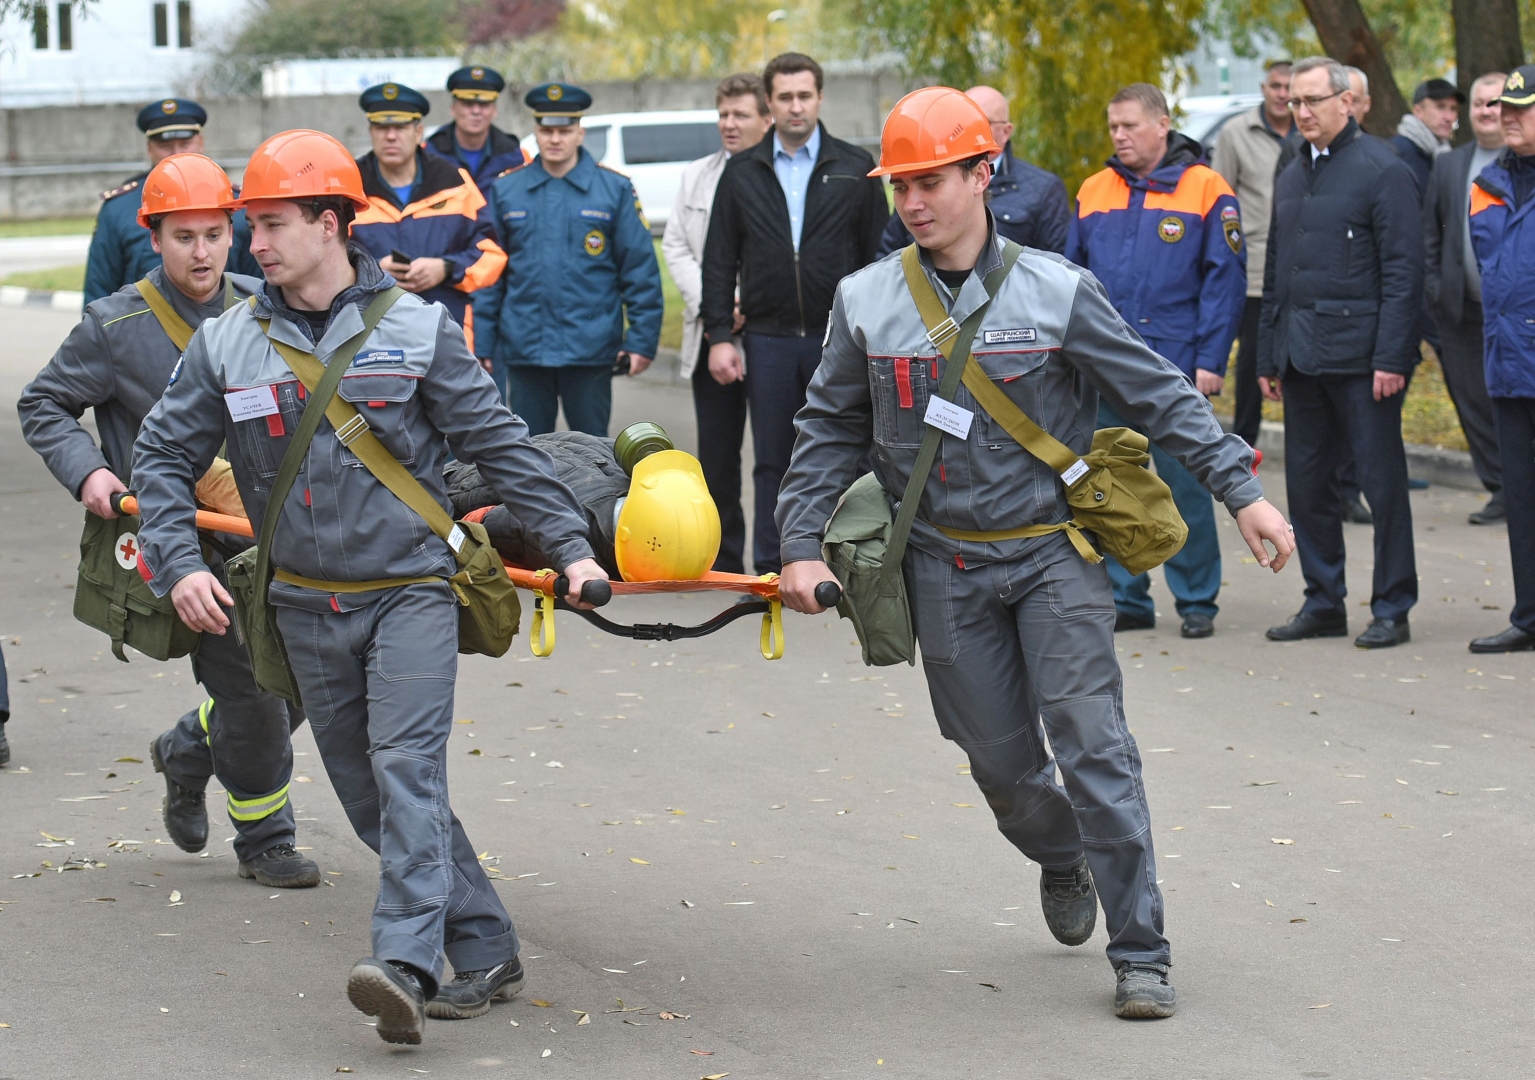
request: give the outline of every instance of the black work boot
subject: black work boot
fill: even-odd
[[[420,979],[415,970],[399,962],[366,958],[356,963],[349,974],[347,989],[348,998],[359,1011],[377,1018],[376,1032],[384,1042],[402,1044],[421,1044],[425,1024],[425,998]]]
[[[518,958],[514,958],[489,969],[456,972],[452,981],[440,987],[438,993],[426,1005],[427,1016],[442,1019],[460,1019],[476,1017],[488,1013],[492,999],[509,1000],[520,991],[524,982],[524,972]]]
[[[1176,993],[1168,978],[1169,965],[1157,963],[1132,962],[1118,968],[1114,1010],[1117,1017],[1132,1019],[1154,1019],[1172,1017],[1176,1010]]]
[[[279,888],[300,888],[317,886],[320,881],[320,872],[316,863],[299,854],[292,844],[281,843],[255,856],[249,861],[241,861],[238,865],[238,876],[245,879],[253,878],[263,886]]]
[[[1081,945],[1091,938],[1096,925],[1097,897],[1085,856],[1071,866],[1061,870],[1041,868],[1040,889],[1042,909],[1049,929],[1058,941],[1069,946]]]
[[[154,770],[165,776],[167,791],[162,803],[162,816],[168,835],[179,848],[190,853],[200,852],[206,845],[208,833],[208,822],[203,791],[185,788],[176,783],[168,774],[160,751],[160,741],[157,737],[151,744],[151,757]]]

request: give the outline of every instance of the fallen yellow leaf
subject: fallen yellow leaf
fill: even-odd
[[[547,1001],[542,1000],[532,999],[529,1004],[542,1008],[547,1008],[552,1007],[552,1003]]]
[[[634,857],[630,857],[629,862],[639,865],[650,865],[650,861]]]

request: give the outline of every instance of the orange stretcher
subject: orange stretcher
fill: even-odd
[[[738,602],[711,619],[691,627],[668,623],[626,625],[608,620],[595,611],[571,607],[564,599],[569,584],[553,569],[529,570],[503,561],[508,575],[515,585],[536,595],[530,636],[533,655],[546,658],[555,648],[554,610],[567,609],[607,633],[642,641],[670,641],[707,636],[748,615],[762,614],[759,649],[765,660],[781,659],[785,644],[777,574],[757,576],[707,572],[700,579],[640,582],[610,581],[609,588],[589,597],[584,589],[583,598],[600,606],[608,603],[601,593],[613,596],[700,592],[731,592],[753,597],[750,601]],[[255,537],[249,519],[200,510],[196,514],[197,529],[251,538]],[[824,608],[835,606],[842,594],[833,582],[822,582],[815,595]],[[113,497],[113,507],[119,514],[138,515],[137,499],[129,492]]]

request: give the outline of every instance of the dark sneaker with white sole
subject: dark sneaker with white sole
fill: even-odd
[[[1081,945],[1091,938],[1096,925],[1097,897],[1085,857],[1071,866],[1060,870],[1041,868],[1040,889],[1042,909],[1049,929],[1058,941],[1069,946]]]
[[[348,998],[359,1011],[377,1018],[376,1032],[382,1040],[389,1043],[417,1045],[421,1043],[425,1024],[425,998],[419,979],[406,965],[366,957],[356,963],[349,974],[347,989]]]
[[[292,844],[282,843],[259,854],[249,861],[240,861],[238,867],[238,876],[245,879],[254,879],[264,886],[276,888],[301,888],[318,886],[320,879],[320,872],[316,863],[301,855]]]
[[[1123,965],[1118,969],[1114,1011],[1117,1017],[1131,1019],[1159,1019],[1173,1016],[1176,1010],[1176,993],[1168,978],[1169,965],[1137,962]]]
[[[491,1000],[510,1000],[520,991],[524,982],[524,971],[517,957],[489,969],[457,972],[450,982],[441,986],[436,996],[426,1004],[426,1014],[434,1018],[445,1019],[461,1019],[477,1017],[489,1012]]]
[[[160,741],[157,737],[151,743],[151,760],[155,772],[166,776],[166,794],[162,803],[162,818],[168,834],[177,847],[189,853],[201,852],[206,845],[208,833],[208,824],[204,792],[183,787],[175,782],[167,773],[160,749]]]

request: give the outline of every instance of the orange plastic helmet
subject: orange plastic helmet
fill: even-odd
[[[961,91],[946,87],[929,87],[909,93],[897,103],[885,122],[882,132],[880,166],[868,173],[870,177],[929,170],[983,154],[995,155],[1001,152],[992,135],[989,121],[978,105]]]
[[[225,171],[208,157],[193,153],[183,153],[164,158],[150,171],[143,184],[141,205],[136,218],[141,226],[149,227],[151,217],[191,210],[227,209],[233,197],[232,185]]]
[[[296,200],[330,197],[348,198],[361,210],[369,205],[364,193],[360,172],[350,152],[334,137],[314,130],[296,129],[274,135],[261,144],[252,155],[244,173],[240,197],[232,201],[231,207],[242,207],[253,201],[269,199]]]

